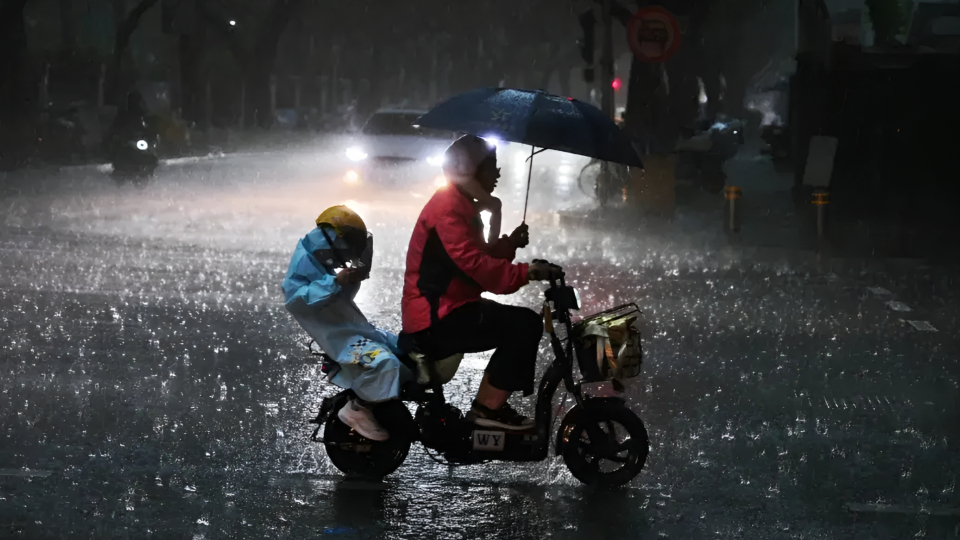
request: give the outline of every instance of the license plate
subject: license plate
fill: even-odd
[[[473,433],[473,450],[500,451],[504,451],[506,433],[498,431],[487,431],[475,430]]]

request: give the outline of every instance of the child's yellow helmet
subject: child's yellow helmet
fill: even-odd
[[[366,236],[366,228],[365,224],[361,218],[356,212],[344,205],[337,205],[326,209],[317,217],[316,222],[317,226],[328,225],[334,229],[340,237],[350,232],[359,232]],[[354,229],[350,231],[348,229]]]

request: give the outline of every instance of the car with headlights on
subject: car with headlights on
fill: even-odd
[[[416,120],[426,111],[412,110],[382,110],[375,113],[359,131],[346,151],[346,156],[353,166],[346,174],[345,181],[353,183],[390,183],[406,179],[433,180],[439,175],[445,150],[456,136],[451,132],[428,129],[415,126]]]

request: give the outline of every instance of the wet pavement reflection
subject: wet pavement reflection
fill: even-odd
[[[399,471],[378,483],[344,479],[309,436],[321,397],[335,393],[304,346],[305,337],[283,309],[279,284],[296,241],[325,206],[351,200],[376,236],[374,270],[357,301],[375,323],[397,332],[404,253],[414,218],[435,187],[433,171],[388,172],[383,182],[343,183],[345,164],[335,138],[276,152],[167,163],[146,186],[118,185],[96,167],[18,173],[7,180],[0,204],[0,429],[0,537],[249,538],[848,538],[957,537],[956,518],[919,510],[957,507],[958,450],[957,271],[910,261],[849,262],[817,269],[785,261],[723,262],[720,229],[701,216],[681,216],[684,230],[659,232],[631,225],[567,225],[552,211],[589,204],[575,180],[583,161],[564,156],[539,156],[531,199],[531,245],[519,257],[549,259],[565,266],[589,313],[634,300],[644,312],[645,373],[627,388],[628,402],[647,424],[652,449],[644,472],[623,490],[603,491],[580,486],[554,455],[543,463],[449,467],[437,464],[417,444]],[[526,168],[522,149],[504,158],[504,231],[519,225]],[[454,405],[465,408],[479,383],[486,357],[474,355],[445,390]],[[868,503],[917,510],[885,515],[850,513],[846,503]],[[537,286],[500,300],[537,309],[541,301]],[[908,321],[926,321],[938,331],[920,331]],[[551,361],[544,341],[539,369]],[[890,308],[892,300],[904,303],[909,313]],[[572,405],[562,392],[556,410]]]

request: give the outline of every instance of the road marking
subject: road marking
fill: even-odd
[[[864,504],[854,503],[847,503],[846,506],[850,511],[860,513],[882,513],[905,514],[925,514],[939,516],[960,516],[960,508],[940,507],[928,508],[930,507],[918,507],[902,505],[879,504],[871,503]]]
[[[938,332],[938,330],[929,323],[925,321],[912,321],[906,321],[917,330],[921,331]]]
[[[868,290],[874,294],[880,296],[893,294],[890,291],[881,287],[869,287]]]
[[[912,309],[906,304],[902,302],[896,301],[889,301],[885,304],[891,309],[897,311],[904,312],[908,312]]]
[[[854,409],[859,409],[865,411],[871,411],[877,414],[881,414],[887,412],[896,412],[896,405],[906,406],[910,405],[909,401],[900,397],[896,397],[892,400],[885,396],[875,395],[865,395],[857,394],[855,395],[846,395],[838,397],[834,397],[827,395],[821,395],[819,400],[807,398],[807,404],[811,407],[818,407],[821,401],[827,410]],[[804,398],[799,399],[802,402]]]
[[[18,469],[0,469],[0,476],[23,477],[47,477],[51,475],[52,471],[42,470]]]

